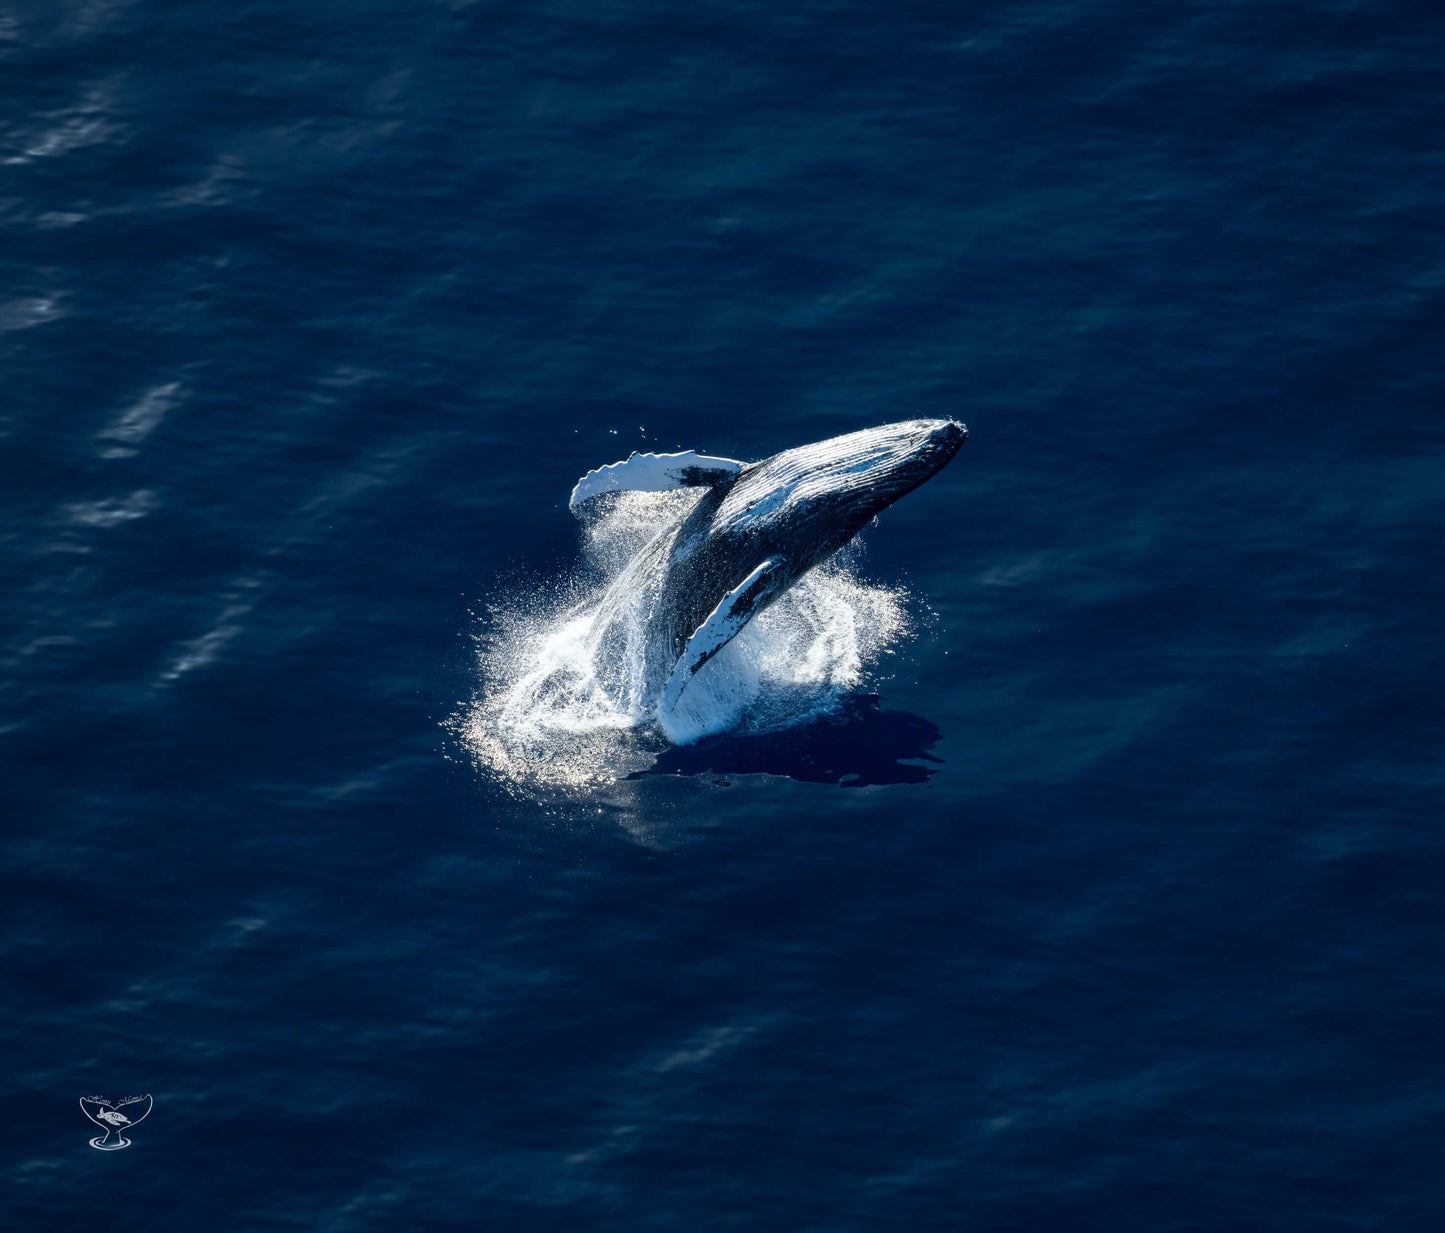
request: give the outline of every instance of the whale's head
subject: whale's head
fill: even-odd
[[[806,564],[797,560],[794,568],[803,568],[844,544],[880,512],[937,473],[953,457],[969,434],[964,426],[951,420],[909,420],[856,432],[782,452],[746,469],[721,503],[712,522],[714,529],[779,539],[778,548],[786,553],[791,545],[808,547]]]

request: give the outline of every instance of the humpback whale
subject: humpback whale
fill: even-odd
[[[808,571],[851,540],[877,514],[936,474],[956,453],[968,435],[964,426],[951,420],[911,420],[855,432],[778,453],[754,464],[694,453],[640,454],[586,473],[573,489],[569,506],[583,520],[612,493],[700,489],[696,502],[673,513],[612,583],[593,616],[590,641],[597,679],[612,693],[664,715],[674,709],[699,672],[753,619]]]

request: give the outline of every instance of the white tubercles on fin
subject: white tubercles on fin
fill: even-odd
[[[723,598],[705,621],[694,631],[673,670],[664,691],[661,706],[664,711],[672,710],[697,672],[730,641],[779,589],[785,577],[785,558],[776,555],[765,560]]]
[[[586,473],[574,487],[569,500],[569,508],[574,509],[583,501],[603,493],[618,491],[668,491],[684,487],[711,485],[736,476],[744,464],[732,459],[700,455],[692,450],[672,454],[634,453],[626,460],[600,467]]]

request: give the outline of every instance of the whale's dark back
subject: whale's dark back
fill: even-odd
[[[668,629],[666,644],[674,658],[718,602],[764,560],[781,556],[786,565],[788,585],[853,538],[874,516],[936,474],[952,458],[967,437],[967,429],[953,421],[915,420],[860,431],[789,449],[749,466],[705,495],[690,512],[667,546],[666,603],[661,615]]]

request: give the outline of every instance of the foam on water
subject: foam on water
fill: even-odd
[[[478,764],[513,787],[544,786],[579,788],[608,784],[644,766],[668,744],[687,744],[725,730],[759,734],[806,722],[834,708],[844,693],[862,686],[874,664],[912,628],[905,591],[863,581],[856,570],[862,550],[854,544],[808,573],[731,641],[694,679],[674,711],[660,715],[658,667],[645,661],[647,619],[663,578],[641,576],[609,595],[613,583],[634,564],[661,528],[681,518],[701,495],[697,489],[662,493],[625,493],[584,525],[584,559],[575,574],[542,589],[520,589],[489,608],[478,641],[479,686],[475,697],[451,726]]]

